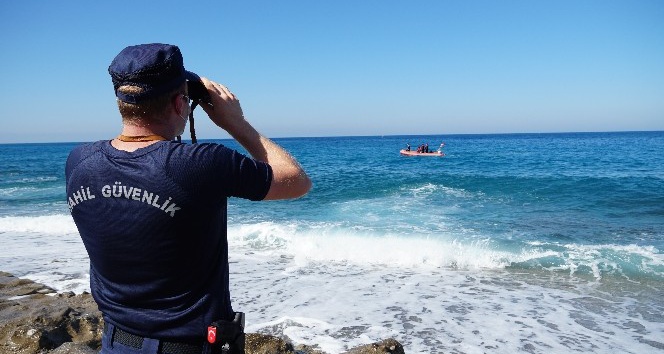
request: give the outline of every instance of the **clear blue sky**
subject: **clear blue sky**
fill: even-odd
[[[0,143],[17,142],[87,141],[114,137],[122,127],[107,67],[118,52],[128,45],[152,42],[176,44],[182,49],[186,68],[229,86],[240,98],[247,118],[264,134],[273,137],[304,136],[481,133],[649,130],[664,130],[664,0],[483,1],[463,0],[406,1],[322,0],[243,1],[0,1],[0,78]],[[216,129],[197,108],[197,131],[200,138],[225,138],[229,135]]]

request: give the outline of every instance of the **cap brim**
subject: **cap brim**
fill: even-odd
[[[188,71],[185,70],[185,76],[186,80],[191,81],[201,81],[200,77],[196,74],[192,72]]]

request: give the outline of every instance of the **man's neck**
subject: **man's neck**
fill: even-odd
[[[172,131],[172,128],[166,125],[154,124],[143,126],[132,125],[124,124],[122,130],[121,135],[128,136],[141,136],[158,135],[170,140],[174,139],[175,136]]]
[[[121,139],[116,138],[111,141],[111,145],[117,149],[125,151],[132,152],[136,150],[153,144],[162,140],[173,140],[174,138],[173,133],[169,131],[168,127],[158,125],[140,126],[124,124],[120,135]]]

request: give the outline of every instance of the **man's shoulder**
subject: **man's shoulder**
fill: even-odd
[[[235,151],[221,144],[215,143],[210,143],[188,144],[172,142],[173,143],[163,146],[168,150],[168,154],[171,159],[190,160],[196,161],[209,160],[216,160],[220,158],[226,158],[231,156]]]
[[[100,152],[105,141],[96,141],[98,142],[83,143],[74,147],[70,152],[66,160],[65,173],[68,179],[74,169],[81,165],[82,162],[93,156],[98,152]]]
[[[82,143],[74,147],[70,152],[68,158],[69,161],[73,160],[78,161],[87,157],[101,150],[104,143],[107,143],[107,141],[98,141],[94,142]]]

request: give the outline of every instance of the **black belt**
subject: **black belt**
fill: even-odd
[[[160,341],[160,353],[169,354],[201,354],[203,351],[203,344],[195,344],[180,342]],[[132,334],[116,327],[112,336],[112,342],[119,343],[133,348],[140,349],[142,348],[144,337]]]

